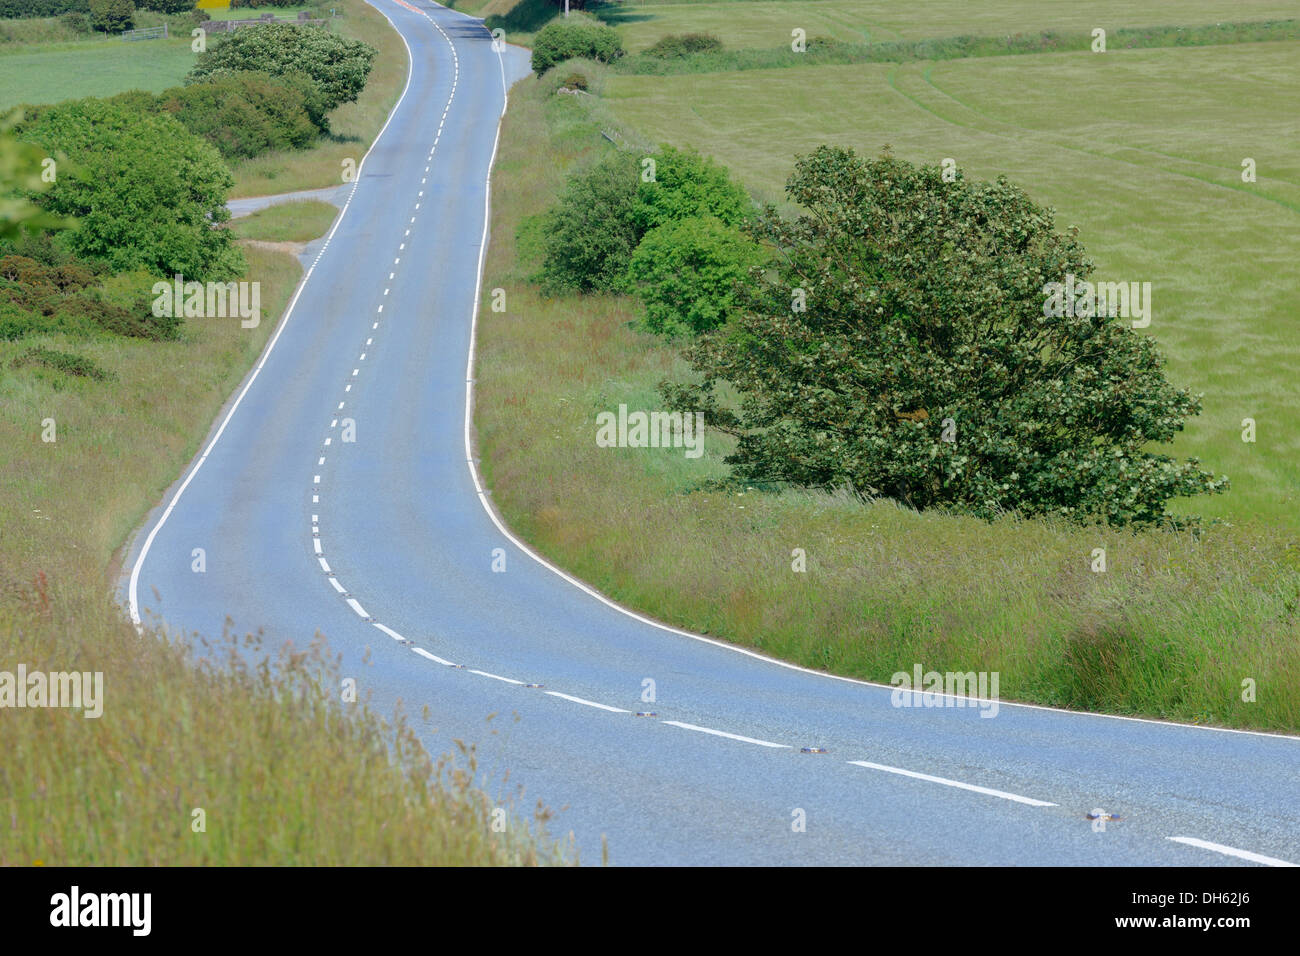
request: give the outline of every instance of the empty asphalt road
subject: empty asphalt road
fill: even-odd
[[[602,834],[614,864],[1237,864],[1300,861],[1300,739],[1179,726],[1003,704],[991,719],[975,707],[892,707],[890,690],[799,670],[630,616],[533,558],[494,520],[467,453],[467,407],[476,294],[481,278],[488,178],[507,87],[528,74],[527,52],[511,46],[497,52],[481,22],[430,3],[372,0],[404,36],[413,56],[409,86],[361,170],[345,208],[267,351],[216,423],[200,454],[133,541],[122,594],[134,611],[178,629],[218,636],[228,615],[240,631],[263,630],[269,642],[307,642],[319,630],[384,714],[400,699],[433,754],[449,751],[453,737],[475,742],[489,788],[558,810],[552,832],[574,834],[585,862],[599,862]],[[1101,826],[1085,816],[1098,809],[1122,818]],[[206,572],[191,570],[195,548],[205,551]]]

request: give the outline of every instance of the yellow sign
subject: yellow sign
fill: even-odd
[[[204,10],[228,10],[230,6],[230,0],[198,0],[197,7]]]

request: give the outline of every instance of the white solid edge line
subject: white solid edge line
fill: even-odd
[[[1299,864],[1220,844],[1189,837],[1168,837],[1169,840],[1235,857],[1253,862],[1276,867],[1297,867]]]
[[[949,779],[866,761],[849,761],[850,764],[883,771],[1005,799],[1033,806],[1047,807],[1058,806],[1058,804],[1027,797],[998,790],[965,783]]]
[[[572,702],[607,711],[617,713],[630,713],[630,711],[614,707],[556,691],[545,691],[546,694]]]
[[[478,675],[519,686],[523,686],[525,682],[479,670],[469,669],[469,673]]]
[[[662,721],[663,724],[752,744],[777,749],[792,749],[791,746],[762,740],[677,721]]]
[[[265,347],[257,364],[211,441],[182,483],[155,525],[150,531],[132,568],[128,590],[128,602],[131,619],[139,634],[143,632],[138,603],[138,583],[141,570],[152,544],[191,482],[205,463],[261,371],[290,320],[301,294],[314,273],[320,254],[301,279],[288,306],[275,332]],[[402,40],[408,56],[407,78],[401,95],[360,163],[347,200],[326,237],[325,245],[329,244],[348,212],[360,181],[365,162],[378,144],[400,108],[409,90],[414,68],[414,57],[407,41],[386,13],[375,6]]]

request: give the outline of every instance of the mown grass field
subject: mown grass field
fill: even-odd
[[[126,44],[118,38],[0,48],[0,102],[0,110],[25,103],[41,104],[88,96],[109,96],[132,89],[140,89],[155,93],[180,84],[195,60],[187,36]]]
[[[808,38],[824,37],[847,42],[879,42],[962,35],[999,36],[1034,33],[1044,29],[1090,33],[1093,28],[1134,27],[1277,19],[1295,16],[1296,6],[1283,0],[1241,0],[1228,6],[1214,0],[1159,0],[1138,4],[1125,0],[1007,0],[995,3],[973,3],[966,0],[930,0],[924,3],[902,4],[888,0],[724,0],[720,2],[683,3],[633,2],[594,7],[593,12],[620,30],[629,53],[645,49],[666,34],[698,32],[714,33],[726,46],[750,48],[789,46],[793,28],[803,28]]]
[[[246,242],[247,280],[260,282],[263,319],[255,329],[243,329],[238,319],[188,319],[177,341],[35,335],[0,343],[0,671],[80,671],[103,674],[102,716],[88,720],[78,709],[0,709],[0,865],[473,865],[561,863],[567,856],[542,835],[545,810],[496,834],[490,824],[497,801],[473,786],[475,756],[472,747],[434,761],[402,719],[370,712],[364,701],[344,706],[335,664],[321,647],[267,648],[246,634],[212,635],[196,645],[150,630],[138,636],[113,596],[124,544],[194,456],[216,416],[259,355],[302,273],[294,256]],[[276,207],[243,228],[273,236],[311,238],[328,225],[318,203],[304,208]],[[33,348],[57,349],[91,360],[107,375],[100,381],[22,362]]]
[[[1300,352],[1289,292],[1300,278],[1293,242],[1260,240],[1293,234],[1300,217],[1300,134],[1286,107],[1300,44],[1268,43],[1182,49],[1010,57],[899,65],[875,64],[713,74],[701,85],[696,77],[610,77],[605,93],[616,116],[658,142],[690,143],[718,157],[765,198],[778,199],[795,156],[825,141],[872,152],[889,142],[901,157],[933,164],[951,156],[966,175],[988,179],[1004,174],[1058,212],[1058,226],[1078,225],[1101,278],[1151,282],[1155,316],[1149,329],[1168,355],[1171,379],[1205,394],[1205,413],[1190,422],[1174,450],[1234,479],[1229,494],[1188,503],[1182,509],[1236,521],[1259,518],[1300,529],[1300,421],[1288,412],[1300,402],[1300,386],[1292,372]],[[1241,440],[1243,418],[1266,424],[1252,445]],[[1257,163],[1257,183],[1242,183],[1242,161],[1249,156]]]
[[[1286,289],[1295,287],[1296,129],[1284,104],[1299,44],[1248,43],[1231,46],[700,74],[680,77],[623,76],[586,64],[596,98],[552,95],[554,82],[528,80],[514,89],[494,180],[493,225],[485,288],[506,287],[510,311],[481,313],[477,419],[486,474],[507,520],[548,556],[620,601],[667,621],[837,673],[882,680],[919,662],[939,670],[998,670],[1004,697],[1055,705],[1246,727],[1300,730],[1300,548],[1295,511],[1299,430],[1286,411],[1296,403],[1294,326]],[[527,279],[539,265],[538,248],[516,242],[517,225],[550,204],[568,168],[609,147],[598,130],[620,128],[629,142],[693,145],[723,160],[759,198],[778,200],[795,156],[825,141],[873,152],[887,142],[906,159],[933,164],[951,156],[970,177],[1008,176],[1059,210],[1058,227],[1077,224],[1102,277],[1152,282],[1155,317],[1149,330],[1167,352],[1172,381],[1206,392],[1206,409],[1173,448],[1234,479],[1229,495],[1193,502],[1188,510],[1229,519],[1201,537],[1080,528],[1011,518],[990,524],[817,494],[706,489],[728,447],[713,435],[696,463],[672,451],[597,448],[594,415],[618,407],[658,409],[657,382],[687,374],[674,349],[629,327],[638,314],[635,300],[604,296],[545,298]],[[1270,435],[1249,446],[1240,439],[1242,417],[1269,422]],[[1241,160],[1258,163],[1258,183],[1241,183]],[[1106,548],[1107,572],[1091,571],[1092,550]],[[792,571],[794,548],[807,551],[809,572]],[[1044,14],[1023,24],[1037,31],[1057,26]],[[1261,689],[1253,703],[1242,698],[1246,679]],[[918,18],[910,35],[937,28]],[[732,3],[737,23],[751,4]],[[944,36],[963,27],[943,20]]]

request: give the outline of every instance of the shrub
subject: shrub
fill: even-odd
[[[199,281],[235,279],[243,272],[243,259],[228,230],[216,228],[230,218],[224,200],[234,181],[214,148],[188,131],[171,116],[143,114],[116,104],[90,98],[43,108],[32,121],[21,124],[20,137],[47,150],[49,155],[75,156],[75,162],[60,163],[58,180],[35,200],[50,212],[79,218],[78,224],[60,237],[76,255],[105,260],[116,272],[142,267],[165,276],[179,273]]]
[[[9,254],[0,257],[0,306],[4,306],[5,323],[0,338],[13,340],[32,333],[57,331],[72,335],[87,335],[97,331],[132,337],[160,340],[174,338],[179,332],[181,318],[153,316],[148,292],[154,280],[145,272],[135,272],[103,280],[117,285],[111,293],[101,285],[101,277],[91,264],[74,260],[51,266],[21,255]]]
[[[719,39],[711,34],[699,33],[688,33],[690,34],[667,35],[645,50],[644,55],[665,59],[685,57],[692,54],[717,51],[722,49],[723,45]]]
[[[34,347],[26,350],[11,363],[14,368],[26,366],[41,366],[76,377],[84,377],[99,381],[107,381],[115,376],[101,368],[92,360],[75,354],[42,347]]]
[[[567,21],[555,21],[545,26],[535,36],[531,63],[533,71],[539,76],[558,63],[577,57],[585,57],[607,64],[626,54],[619,36],[613,28],[587,18],[571,18]]]
[[[572,72],[567,75],[561,83],[561,87],[565,89],[586,91],[588,88],[588,83],[587,79],[583,74],[576,72]]]
[[[546,251],[539,279],[548,290],[623,291],[627,286],[627,269],[633,252],[648,230],[672,221],[710,215],[733,227],[745,220],[752,206],[744,190],[730,181],[726,169],[697,153],[666,146],[648,158],[628,151],[617,151],[569,179],[558,205],[547,214],[544,230]],[[654,181],[645,182],[646,159],[654,160]]]
[[[307,111],[311,83],[287,82],[263,72],[242,71],[213,75],[209,81],[171,89],[159,95],[156,108],[175,117],[190,131],[212,143],[226,158],[250,158],[272,150],[306,147],[316,139],[320,131]]]
[[[701,216],[714,216],[729,226],[738,226],[748,218],[753,210],[753,205],[743,187],[731,181],[728,171],[715,161],[693,150],[682,150],[666,145],[651,157],[654,161],[654,180],[648,183],[639,175],[637,184],[638,221],[644,230],[671,221]]]
[[[62,15],[59,20],[66,28],[77,33],[87,34],[92,32],[92,24],[87,14],[79,11],[72,11]]]
[[[798,162],[786,193],[807,211],[795,220],[784,220],[770,206],[756,228],[780,250],[773,273],[755,281],[733,326],[702,337],[687,352],[703,383],[663,386],[673,408],[704,411],[706,422],[737,437],[737,451],[726,459],[740,478],[825,488],[848,487],[862,497],[890,497],[916,508],[947,507],[987,518],[1009,511],[1121,525],[1174,523],[1164,506],[1171,498],[1223,491],[1228,483],[1200,470],[1196,459],[1180,462],[1145,449],[1170,440],[1200,408],[1199,398],[1166,382],[1155,342],[1111,314],[1050,318],[1047,284],[1088,276],[1093,266],[1074,236],[1056,234],[1052,215],[1008,182],[944,182],[939,167],[917,167],[889,156],[863,162],[850,150],[822,147]],[[718,404],[715,387],[725,380],[741,395],[739,411]]]
[[[217,37],[204,53],[199,54],[194,67],[187,78],[187,83],[199,82],[226,71],[256,71],[278,76],[289,74],[305,74],[319,90],[320,98],[313,108],[322,117],[343,103],[353,102],[364,87],[377,51],[366,43],[339,36],[317,27],[278,23],[243,29]]]
[[[135,7],[133,0],[88,0],[92,24],[95,29],[104,32],[119,32],[131,29],[134,21]]]
[[[607,291],[621,288],[625,281],[627,264],[644,231],[638,224],[636,186],[640,171],[639,158],[629,151],[614,151],[568,181],[557,205],[545,215],[546,254],[539,279],[550,290]]]
[[[709,215],[672,221],[648,231],[632,254],[628,272],[629,283],[640,296],[645,306],[643,323],[649,331],[670,337],[693,335],[712,330],[723,324],[736,309],[738,286],[747,280],[750,268],[762,264],[762,255],[758,246],[738,230]]]
[[[0,19],[20,19],[54,17],[70,12],[90,13],[89,0],[0,0]]]
[[[184,13],[196,7],[196,0],[140,0],[138,6],[143,9],[166,14],[175,14]]]

